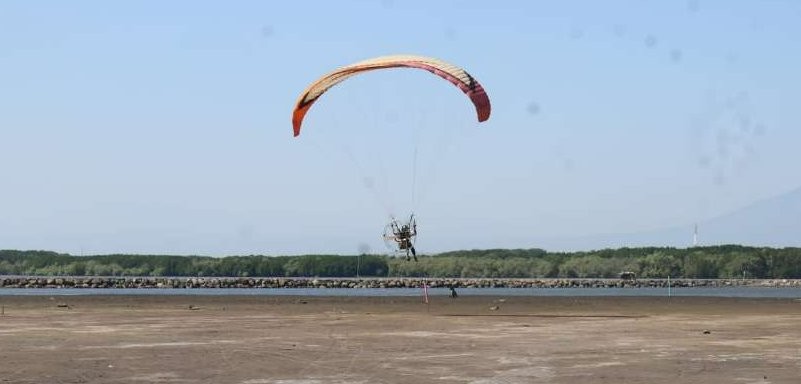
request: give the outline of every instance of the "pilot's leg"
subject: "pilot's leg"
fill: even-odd
[[[417,262],[418,260],[416,256],[416,252],[414,246],[411,246],[410,249],[415,261]]]

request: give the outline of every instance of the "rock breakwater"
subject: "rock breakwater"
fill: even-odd
[[[688,287],[754,287],[801,288],[801,279],[670,279],[638,279],[634,280],[612,279],[563,279],[467,278],[309,278],[283,277],[46,277],[0,276],[0,288],[101,288],[182,289],[205,288],[375,288],[421,288],[424,284],[432,288],[452,287],[457,288],[646,288]]]

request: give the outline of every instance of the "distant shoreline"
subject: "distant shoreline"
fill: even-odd
[[[0,288],[67,288],[71,289],[94,288],[119,289],[141,289],[244,288],[260,289],[281,288],[338,288],[342,289],[365,288],[421,288],[425,285],[431,288],[589,288],[692,288],[756,287],[775,288],[801,288],[801,279],[649,279],[559,278],[437,278],[405,277],[325,278],[303,277],[79,277],[62,276],[56,277],[32,276],[0,276]]]

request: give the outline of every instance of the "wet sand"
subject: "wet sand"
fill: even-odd
[[[418,298],[198,296],[104,296],[18,297],[0,296],[5,315],[0,316],[0,383],[240,383],[244,384],[361,383],[801,383],[801,301],[789,299],[550,297],[433,297],[427,306]]]

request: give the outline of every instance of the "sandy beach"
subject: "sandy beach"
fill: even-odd
[[[239,383],[243,384],[364,383],[798,383],[801,377],[801,301],[789,299],[673,298],[458,297],[433,297],[427,306],[420,298],[196,296],[1,296],[3,313],[0,317],[0,383]]]

